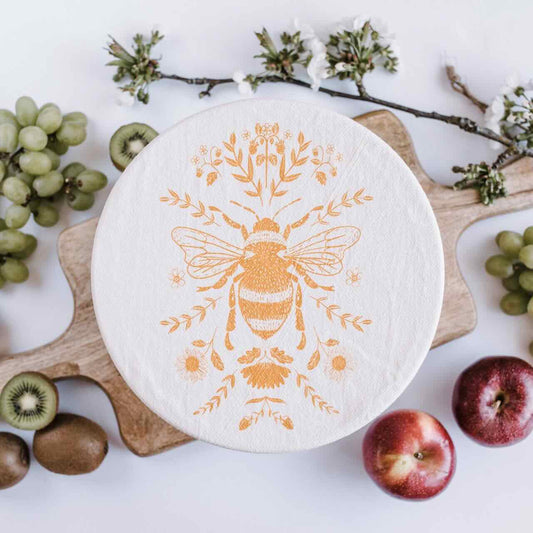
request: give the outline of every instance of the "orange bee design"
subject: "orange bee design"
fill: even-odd
[[[309,213],[294,223],[287,225],[282,233],[275,219],[280,210],[271,218],[260,218],[250,209],[235,202],[231,202],[255,214],[256,221],[251,232],[245,227],[223,214],[225,223],[241,231],[244,242],[241,248],[207,233],[189,227],[175,227],[172,232],[172,239],[184,252],[188,275],[196,279],[204,279],[221,276],[213,285],[200,287],[198,291],[223,288],[230,280],[229,301],[229,312],[226,325],[225,345],[229,350],[233,349],[229,334],[235,330],[237,301],[243,319],[253,333],[263,339],[268,339],[280,330],[295,306],[296,331],[302,332],[298,349],[303,349],[306,343],[305,328],[302,311],[302,296],[301,279],[310,288],[332,291],[333,287],[319,285],[310,275],[333,276],[342,272],[344,253],[360,239],[361,231],[353,226],[335,227],[317,234],[293,246],[289,246],[287,240],[292,229],[302,226],[309,217]]]

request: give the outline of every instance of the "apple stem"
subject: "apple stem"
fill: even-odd
[[[493,408],[497,410],[499,409],[502,404],[502,401],[498,399],[493,402],[492,407]]]
[[[423,460],[424,458],[424,454],[421,452],[416,452],[415,451],[414,456],[417,460]]]

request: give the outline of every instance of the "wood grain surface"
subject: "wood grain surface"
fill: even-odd
[[[40,371],[54,379],[77,377],[92,380],[104,390],[110,399],[116,414],[121,435],[126,446],[134,453],[141,456],[156,454],[188,442],[191,438],[169,425],[149,410],[132,392],[118,373],[107,352],[96,323],[90,290],[90,269],[92,245],[97,222],[96,217],[64,231],[59,237],[58,251],[61,264],[72,290],[74,299],[74,312],[71,324],[64,334],[47,345],[0,359],[0,388],[15,374],[26,370]],[[461,233],[474,222],[483,218],[533,206],[533,160],[529,158],[513,163],[504,169],[508,182],[509,197],[496,201],[494,206],[486,207],[479,203],[477,192],[472,190],[456,192],[431,180],[423,170],[417,158],[410,136],[399,119],[390,112],[380,110],[360,116],[355,119],[386,141],[406,162],[420,182],[434,210],[442,235],[445,259],[446,276],[443,308],[433,346],[437,346],[470,332],[476,325],[476,311],[471,295],[463,279],[456,261],[456,244]]]

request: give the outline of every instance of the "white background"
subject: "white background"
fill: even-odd
[[[279,455],[250,455],[196,442],[152,458],[137,458],[121,442],[109,401],[97,387],[76,381],[59,384],[63,408],[89,417],[100,423],[109,434],[112,449],[101,468],[92,475],[72,479],[51,474],[34,462],[26,479],[14,489],[0,493],[0,520],[21,532],[37,526],[40,531],[260,531],[503,531],[523,532],[531,529],[533,439],[505,449],[485,449],[464,437],[453,420],[449,403],[454,381],[460,370],[486,354],[514,354],[528,359],[527,345],[533,336],[530,319],[506,317],[496,307],[503,289],[483,272],[484,259],[495,251],[493,237],[500,229],[522,230],[533,223],[533,209],[480,222],[466,231],[458,246],[458,259],[478,306],[478,326],[472,334],[431,351],[419,374],[393,407],[421,408],[437,416],[449,430],[458,450],[457,474],[446,492],[423,504],[398,501],[380,492],[366,476],[361,461],[362,431],[327,447],[304,453]],[[448,88],[442,72],[442,51],[456,57],[459,69],[481,99],[490,100],[511,71],[529,79],[531,2],[469,1],[428,2],[423,0],[373,1],[371,10],[360,0],[250,2],[221,0],[188,1],[150,0],[38,1],[2,4],[2,61],[0,75],[0,107],[13,107],[17,97],[28,93],[41,103],[54,100],[66,111],[81,109],[91,118],[88,142],[68,153],[68,161],[79,159],[107,172],[113,182],[117,176],[107,158],[107,141],[118,125],[135,120],[145,121],[161,131],[194,112],[239,98],[235,88],[222,88],[211,99],[197,100],[195,89],[165,81],[153,87],[151,104],[130,109],[115,106],[111,71],[103,66],[108,59],[102,49],[108,32],[124,42],[136,31],[145,32],[154,24],[163,24],[169,36],[159,47],[165,72],[193,75],[226,76],[238,68],[253,72],[257,64],[251,56],[258,51],[253,32],[265,25],[274,32],[286,28],[295,16],[324,30],[338,19],[362,12],[386,18],[397,34],[403,55],[400,75],[376,74],[368,79],[369,92],[421,108],[477,117],[476,109]],[[99,213],[106,195],[104,191],[90,213],[73,215],[65,209],[60,224],[52,230],[35,229],[41,245],[30,263],[32,274],[27,284],[2,291],[0,298],[0,353],[11,353],[38,346],[58,336],[69,325],[73,301],[55,254],[55,241],[62,228]],[[453,182],[450,166],[495,157],[485,142],[445,125],[401,115],[412,135],[422,164],[431,176],[444,183]],[[351,116],[367,111],[373,106],[314,95],[302,89],[278,86],[260,88],[260,95],[312,101]]]

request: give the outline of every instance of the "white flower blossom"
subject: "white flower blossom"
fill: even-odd
[[[303,41],[312,39],[316,38],[316,34],[314,30],[309,24],[301,23],[299,19],[296,17],[293,21],[294,30],[300,33],[300,37]]]
[[[316,92],[320,86],[322,80],[329,77],[329,64],[327,60],[326,46],[317,38],[309,40],[308,49],[312,52],[312,57],[307,68],[307,72],[312,81],[311,87]]]
[[[380,35],[378,40],[381,45],[384,46],[392,45],[395,39],[395,34],[390,31],[388,26],[386,22],[381,19],[377,18],[372,18],[370,22],[373,29]]]
[[[116,99],[116,103],[120,106],[126,107],[130,107],[134,105],[135,101],[135,97],[130,92],[124,91],[121,90],[117,96]]]
[[[249,96],[253,95],[253,90],[252,86],[249,82],[245,80],[246,76],[245,73],[239,70],[234,72],[233,76],[233,80],[238,86],[239,93],[244,96]]]
[[[487,109],[485,113],[485,119],[486,127],[497,133],[500,133],[500,126],[499,122],[503,117],[505,110],[504,101],[502,95],[497,95]]]
[[[487,109],[485,113],[485,126],[489,129],[498,134],[501,134],[501,129],[500,122],[504,115],[505,109],[504,103],[503,96],[497,95]],[[496,141],[490,140],[489,144],[492,149],[497,150],[501,149],[501,145]]]
[[[344,62],[337,62],[335,66],[335,71],[336,73],[343,72],[347,70],[346,63]]]
[[[501,87],[500,92],[501,95],[508,95],[513,92],[515,88],[519,85],[518,76],[514,73],[506,77],[503,87]]]
[[[365,23],[371,20],[371,17],[365,14],[362,14],[357,16],[353,19],[352,26],[352,30],[355,32],[360,31],[363,27]]]

